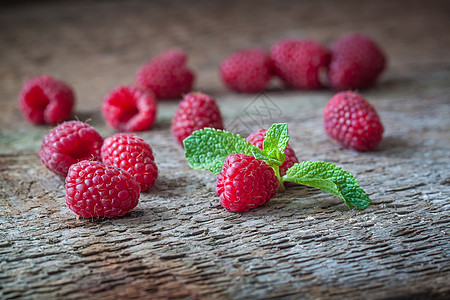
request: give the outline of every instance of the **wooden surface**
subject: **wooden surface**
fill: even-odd
[[[80,1],[23,3],[1,7],[0,12],[0,299],[166,298],[199,299],[443,299],[450,297],[450,170],[450,121],[450,8],[447,1],[308,1],[188,2],[100,1],[95,3]],[[82,120],[88,120],[105,137],[114,133],[104,125],[99,110],[103,96],[118,84],[131,84],[138,67],[159,52],[173,46],[184,47],[197,74],[196,89],[212,94],[218,100],[227,126],[243,133],[276,121],[288,121],[292,146],[301,160],[323,160],[335,163],[355,174],[374,203],[364,211],[350,210],[335,196],[302,186],[290,186],[261,208],[242,214],[230,213],[221,208],[214,192],[215,178],[209,172],[189,169],[181,150],[171,136],[169,127],[177,102],[161,102],[155,129],[141,134],[153,147],[160,173],[155,187],[141,195],[140,204],[124,218],[94,220],[77,218],[64,204],[64,182],[45,169],[38,156],[41,139],[50,127],[34,127],[23,121],[16,105],[19,90],[26,79],[44,72],[72,84],[78,99],[75,115]],[[366,33],[379,42],[389,57],[389,67],[375,87],[361,92],[378,110],[386,129],[383,141],[374,152],[358,153],[344,149],[326,137],[322,128],[321,112],[333,92],[326,89],[312,92],[282,90],[278,82],[264,95],[239,95],[226,90],[217,76],[217,65],[224,56],[239,48],[258,46],[267,48],[279,39],[289,37],[314,38],[328,45],[344,34],[357,31]]]

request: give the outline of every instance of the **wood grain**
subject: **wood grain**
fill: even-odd
[[[450,66],[449,7],[445,1],[317,1],[293,3],[289,1],[207,2],[142,1],[27,2],[6,6],[0,12],[0,299],[19,299],[143,298],[152,299],[445,299],[450,297],[450,170]],[[16,107],[17,94],[24,80],[37,74],[47,73],[69,82],[76,90],[78,102],[75,113],[80,120],[88,120],[105,137],[114,133],[103,124],[99,109],[103,96],[116,85],[132,83],[135,69],[158,52],[172,46],[182,47],[190,54],[190,63],[198,75],[196,89],[211,93],[219,101],[227,127],[244,134],[275,122],[288,122],[292,146],[301,160],[322,160],[332,162],[355,174],[374,203],[363,211],[348,210],[339,198],[308,187],[292,185],[261,208],[245,213],[229,213],[220,207],[215,192],[215,178],[209,172],[189,169],[182,150],[171,137],[170,121],[176,108],[177,102],[160,102],[157,122],[152,130],[141,134],[153,147],[160,172],[155,187],[141,195],[139,205],[122,219],[78,219],[64,204],[64,181],[45,169],[38,156],[41,139],[50,127],[34,127],[23,121]],[[375,87],[361,92],[378,110],[386,129],[383,141],[374,152],[358,153],[341,148],[323,134],[321,114],[324,106],[334,92],[326,89],[312,92],[284,90],[277,81],[264,95],[240,95],[227,91],[217,76],[217,63],[236,48],[259,46],[267,48],[281,37],[312,37],[328,45],[343,34],[357,30],[367,33],[379,41],[389,56],[389,68]]]

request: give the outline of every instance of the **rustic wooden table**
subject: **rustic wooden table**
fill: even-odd
[[[1,7],[0,15],[0,298],[49,299],[114,298],[259,299],[441,299],[450,297],[450,170],[450,5],[445,1],[210,1],[184,2],[162,1],[70,1],[20,2]],[[180,148],[170,136],[170,121],[176,108],[177,102],[160,102],[157,123],[152,130],[141,134],[153,147],[160,172],[156,186],[141,195],[139,206],[123,218],[95,220],[77,218],[64,204],[64,182],[45,169],[38,156],[41,139],[50,127],[34,127],[24,122],[15,103],[24,80],[42,73],[50,74],[71,84],[77,95],[76,117],[87,120],[105,137],[114,133],[104,125],[100,112],[102,97],[118,84],[131,84],[137,67],[159,52],[173,46],[184,47],[197,74],[196,89],[211,94],[218,100],[227,126],[243,132],[281,120],[289,123],[292,145],[301,160],[323,160],[335,163],[355,174],[374,203],[364,211],[348,210],[339,198],[311,188],[292,186],[259,209],[242,214],[230,213],[218,206],[214,176],[207,172],[190,169]],[[383,142],[374,152],[358,153],[344,149],[326,137],[322,128],[321,112],[333,92],[327,89],[309,92],[283,90],[277,82],[266,94],[242,95],[227,91],[218,78],[217,65],[221,59],[236,49],[257,46],[268,48],[279,39],[289,37],[314,38],[328,45],[344,34],[356,31],[371,35],[389,55],[389,67],[375,87],[361,92],[378,110],[386,128]]]

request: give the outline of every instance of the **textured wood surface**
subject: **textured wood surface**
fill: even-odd
[[[81,2],[50,2],[4,5],[0,13],[0,299],[48,299],[115,298],[248,299],[445,299],[450,297],[450,170],[450,51],[450,9],[447,1],[312,1],[308,2],[274,1],[166,2],[123,1]],[[228,128],[243,133],[279,121],[288,121],[292,146],[301,160],[323,160],[335,163],[355,174],[374,203],[364,211],[348,210],[339,198],[311,188],[292,185],[261,208],[242,214],[229,213],[220,207],[214,191],[216,179],[209,172],[189,169],[183,153],[170,134],[170,120],[176,108],[177,102],[161,102],[155,129],[141,134],[153,147],[160,172],[155,187],[141,195],[140,204],[123,218],[93,220],[77,218],[64,204],[64,182],[45,169],[38,156],[41,139],[50,127],[34,127],[22,120],[16,105],[18,92],[26,79],[41,73],[50,74],[72,84],[78,99],[75,115],[82,120],[88,120],[105,137],[114,133],[104,125],[99,110],[103,96],[116,85],[132,83],[136,68],[157,53],[172,46],[184,47],[197,74],[196,89],[212,94],[218,101]],[[344,149],[326,137],[322,128],[321,112],[334,92],[326,90],[308,92],[283,90],[276,81],[267,93],[259,95],[239,95],[226,90],[217,76],[217,65],[224,56],[239,48],[258,46],[267,48],[282,37],[313,37],[328,45],[338,37],[353,31],[365,32],[379,42],[389,57],[389,68],[375,88],[361,92],[378,110],[386,129],[383,141],[374,152],[358,153]]]

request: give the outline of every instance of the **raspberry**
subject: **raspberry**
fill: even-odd
[[[286,40],[282,40],[277,43],[271,48],[270,54],[273,64],[274,73],[279,76],[282,81],[287,85],[297,89],[317,89],[322,87],[319,77],[319,72],[321,68],[326,68],[330,59],[330,52],[322,45],[316,41],[307,39],[303,40],[288,39]]]
[[[180,145],[183,145],[183,140],[197,130],[207,127],[218,129],[222,129],[224,128],[220,110],[213,98],[206,94],[193,92],[186,95],[183,100],[179,103],[178,108],[172,121],[171,128],[173,136]]]
[[[39,153],[41,160],[48,169],[54,173],[62,177],[66,176],[68,170],[71,165],[79,161],[88,159],[101,160],[100,152],[103,141],[103,139],[100,135],[94,128],[87,124],[79,121],[67,121],[52,129],[43,139],[42,145]]]
[[[384,129],[377,113],[373,106],[360,95],[353,92],[348,91],[338,93],[334,96],[331,99],[327,104],[324,111],[324,128],[327,135],[339,142],[343,146],[358,151],[367,151],[377,147],[381,140]]]
[[[104,164],[113,166],[125,170],[131,174],[133,178],[139,185],[141,191],[147,190],[153,186],[158,175],[158,169],[154,161],[153,151],[148,143],[147,143],[141,138],[132,134],[120,133],[106,139],[105,140],[101,149],[101,156]]]
[[[131,86],[119,86],[112,90],[104,99],[102,106],[102,111],[104,119],[109,126],[119,131],[144,131],[150,129],[153,124],[154,123],[157,111],[157,104],[151,91],[140,89],[142,88]]]
[[[127,171],[111,166],[106,166],[99,162],[85,160],[74,164],[70,167],[65,181],[66,185],[66,193],[65,200],[69,208],[78,215],[88,218],[97,217],[109,217],[122,216],[132,209],[138,204],[139,195],[139,185]]]
[[[280,167],[280,176],[281,176],[285,175],[287,170],[293,166],[294,164],[299,162],[298,158],[296,156],[295,152],[290,145],[287,145],[284,152],[285,156],[285,160],[281,166]],[[261,149],[263,149],[263,142],[267,132],[267,129],[259,129],[254,132],[247,137],[247,141]]]
[[[221,62],[219,70],[221,78],[228,88],[235,91],[245,93],[254,93],[264,90],[268,85],[271,78],[271,62],[270,58],[264,50],[259,48],[255,48],[238,51],[236,52]]]
[[[279,182],[274,171],[267,163],[252,156],[240,154],[233,154],[226,157],[223,167],[217,178],[216,193],[220,198],[220,204],[229,211],[234,212],[239,212],[246,211],[264,204],[277,194]]]
[[[386,62],[385,56],[378,46],[368,37],[358,34],[353,34],[340,39],[331,47],[332,56],[328,74],[328,79],[331,87],[337,90],[358,89],[366,88],[374,84],[377,79],[384,69]]]
[[[71,113],[75,102],[74,94],[71,88],[65,83],[46,75],[42,75],[30,79],[26,81],[19,95],[19,107],[24,118],[31,123],[36,124],[55,124],[66,120]]]
[[[170,99],[182,97],[180,96],[191,91],[195,77],[192,71],[186,66],[187,56],[182,50],[174,49],[170,49],[160,54],[139,69],[136,75],[136,84],[146,89],[151,89],[157,98],[158,99]]]

